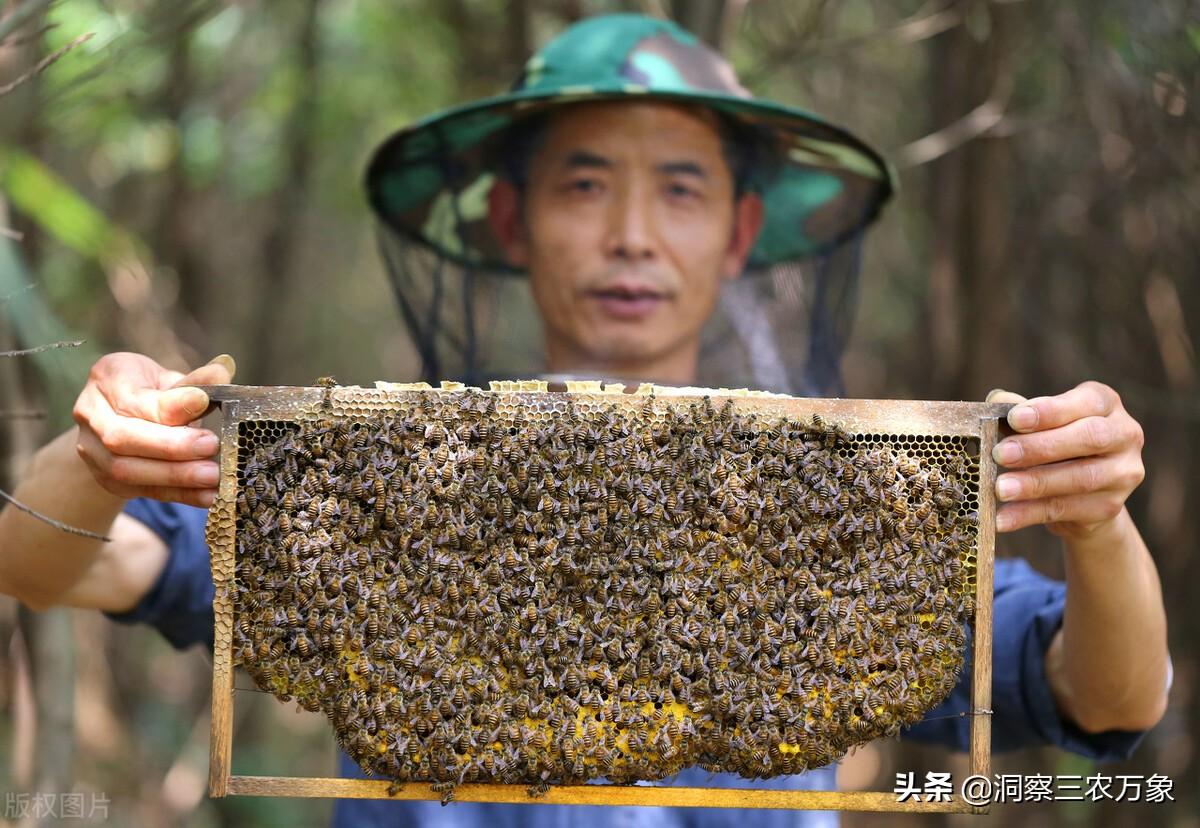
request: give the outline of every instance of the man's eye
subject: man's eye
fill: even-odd
[[[574,192],[585,193],[593,193],[597,192],[601,189],[601,185],[599,181],[594,179],[576,179],[568,183],[568,189]]]
[[[669,195],[673,198],[691,198],[698,195],[696,190],[684,184],[669,184],[667,188]]]

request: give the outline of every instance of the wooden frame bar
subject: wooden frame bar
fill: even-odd
[[[232,400],[222,403],[220,475],[218,498],[212,509],[224,510],[225,520],[210,520],[206,531],[214,581],[214,626],[213,689],[211,723],[209,788],[211,796],[226,796],[230,789],[233,725],[233,656],[232,647],[233,613],[234,536],[236,525],[234,521],[232,505],[236,500],[238,428],[238,403]]]
[[[236,795],[437,800],[440,796],[423,783],[410,783],[389,796],[387,780],[233,775],[233,594],[238,426],[243,420],[308,418],[347,406],[387,408],[419,392],[338,387],[333,389],[294,387],[212,386],[203,388],[222,410],[220,484],[207,532],[215,584],[213,678],[209,796]],[[815,412],[855,434],[939,435],[977,438],[979,442],[978,528],[969,753],[969,773],[990,775],[995,465],[990,455],[1010,405],[989,403],[788,398],[772,395],[740,396],[722,389],[710,394],[714,404],[729,396],[740,410],[808,418]],[[588,804],[903,812],[986,813],[988,808],[971,805],[955,794],[943,802],[898,801],[894,792],[871,792],[679,787],[644,785],[553,785],[546,795],[531,800],[524,785],[462,784],[455,789],[455,800],[523,804]],[[568,392],[576,399],[599,397],[601,402],[635,402],[638,397],[611,391]],[[528,392],[544,401],[546,392]],[[525,391],[504,392],[523,397]]]

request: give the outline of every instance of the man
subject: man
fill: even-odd
[[[588,372],[687,384],[697,379],[703,329],[718,305],[722,287],[756,269],[834,248],[871,220],[891,189],[886,166],[858,140],[807,115],[749,98],[722,59],[670,24],[633,15],[590,19],[568,30],[531,60],[517,89],[507,95],[451,111],[402,132],[379,151],[367,176],[373,206],[395,234],[472,274],[489,266],[524,272],[543,325],[545,367],[551,372]],[[1048,743],[1098,758],[1123,757],[1162,715],[1170,671],[1158,574],[1123,504],[1142,477],[1141,431],[1110,387],[1085,383],[1060,395],[1026,400],[1001,391],[991,397],[1017,402],[1008,419],[1017,434],[999,443],[995,458],[1009,470],[997,479],[999,532],[1042,523],[1063,539],[1067,586],[1040,577],[1019,559],[996,562],[993,738],[996,749]],[[78,427],[42,449],[17,493],[23,501],[70,524],[110,535],[107,545],[60,533],[10,508],[0,514],[0,588],[36,608],[59,604],[102,609],[119,620],[153,622],[177,647],[212,640],[211,583],[202,529],[203,508],[212,504],[217,477],[215,435],[188,425],[206,409],[207,398],[188,384],[229,382],[234,364],[223,356],[183,377],[139,355],[113,354],[97,362],[74,408]],[[464,824],[729,824],[749,817],[736,811],[584,808],[353,801],[338,804],[338,825]],[[966,682],[909,734],[965,748]],[[832,788],[833,767],[753,785]],[[731,785],[750,783],[693,769],[679,774],[674,784]],[[794,813],[753,814],[756,824],[795,824]]]

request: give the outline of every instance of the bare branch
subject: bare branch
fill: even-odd
[[[35,510],[19,501],[5,491],[0,490],[0,497],[6,500],[16,508],[51,526],[64,532],[101,541],[106,543],[112,541],[108,537],[69,525],[56,520]]]
[[[19,242],[23,240],[24,234],[19,231],[6,227],[0,225],[0,236],[2,236]]]
[[[825,53],[842,52],[888,40],[904,44],[912,44],[932,37],[961,24],[963,19],[962,11],[954,5],[928,13],[922,10],[891,27],[860,35],[826,40],[815,44],[814,51]]]
[[[45,419],[47,415],[44,411],[10,411],[0,410],[0,420],[7,419],[28,419],[32,420],[39,419]]]
[[[79,36],[67,44],[41,60],[29,71],[7,84],[0,87],[0,96],[4,96],[32,78],[44,71],[70,51],[93,37],[94,33],[89,32]]]
[[[755,67],[743,74],[743,83],[752,88],[784,64],[820,55],[837,54],[890,41],[910,45],[932,37],[962,24],[963,14],[956,4],[938,0],[930,0],[915,13],[889,27],[857,35],[819,39],[814,38],[823,13],[820,6],[814,6],[809,24],[802,33],[789,33],[777,44],[763,44],[759,50],[764,56]]]
[[[24,349],[0,351],[0,357],[10,357],[23,356],[61,348],[78,347],[84,344],[87,340],[78,340],[76,341],[61,341]]]
[[[949,153],[963,145],[996,129],[1004,122],[1007,103],[1012,89],[1012,77],[1005,76],[997,80],[996,85],[987,99],[965,115],[940,129],[900,148],[893,153],[898,169],[905,169],[931,162]]]

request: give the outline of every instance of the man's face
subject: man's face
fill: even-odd
[[[722,280],[737,277],[757,231],[761,207],[755,195],[734,202],[734,186],[715,121],[701,112],[666,103],[592,103],[565,109],[551,120],[532,158],[525,192],[506,247],[514,263],[528,268],[533,293],[546,328],[550,367],[554,371],[591,371],[679,382],[693,382],[702,326],[714,310]]]

